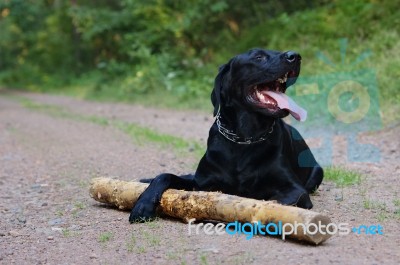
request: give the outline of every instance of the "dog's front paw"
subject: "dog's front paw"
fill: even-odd
[[[275,197],[271,199],[277,200],[280,204],[295,206],[306,209],[311,209],[313,206],[309,194],[303,189],[293,189],[292,191],[281,195],[280,197]]]
[[[313,205],[311,201],[310,197],[308,193],[304,193],[302,194],[301,194],[295,205],[298,207],[306,209],[310,209],[313,208]]]
[[[130,214],[129,218],[129,222],[132,223],[141,223],[153,220],[156,216],[156,207],[153,203],[149,202],[142,202],[139,200],[135,205]]]

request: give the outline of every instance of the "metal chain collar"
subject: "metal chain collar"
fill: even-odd
[[[222,124],[220,120],[221,116],[220,117],[220,112],[218,109],[218,112],[216,116],[216,122],[219,132],[227,139],[235,143],[240,144],[251,144],[261,142],[266,140],[268,135],[272,133],[274,128],[275,123],[275,119],[273,122],[269,131],[265,132],[262,136],[257,139],[253,139],[253,137],[244,138],[239,136],[236,134],[231,130],[226,129]]]

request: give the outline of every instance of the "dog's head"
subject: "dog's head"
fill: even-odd
[[[304,121],[307,113],[285,94],[287,88],[295,83],[300,72],[301,56],[293,51],[282,52],[259,49],[253,49],[245,53],[238,55],[233,58],[226,64],[221,66],[218,74],[215,80],[214,88],[211,95],[211,99],[214,106],[214,117],[218,112],[219,108],[230,107],[255,111],[274,118],[282,118],[286,116],[290,113],[298,120]]]

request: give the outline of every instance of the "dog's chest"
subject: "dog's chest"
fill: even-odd
[[[224,159],[227,163],[227,167],[231,172],[233,174],[239,176],[243,175],[248,176],[259,175],[261,172],[266,173],[271,165],[276,159],[279,155],[279,150],[276,146],[270,145],[258,145],[256,146],[246,146],[246,148],[233,148],[226,153],[225,154]]]

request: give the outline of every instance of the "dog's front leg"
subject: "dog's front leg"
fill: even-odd
[[[280,171],[274,174],[275,178],[271,178],[276,181],[269,186],[274,186],[276,187],[273,192],[276,193],[269,199],[275,200],[282,204],[287,205],[291,205],[307,209],[311,209],[313,206],[308,192],[302,184],[300,180],[296,174],[291,170],[289,166],[285,164],[281,164]]]
[[[149,221],[155,218],[156,214],[156,209],[160,202],[162,195],[164,191],[170,188],[178,189],[193,190],[196,186],[192,175],[177,176],[173,174],[164,173],[159,175],[151,181],[149,185],[145,191],[140,195],[131,212],[129,219],[130,223],[139,222],[144,222]]]
[[[311,171],[310,175],[309,175],[307,183],[305,185],[306,190],[310,193],[312,193],[316,191],[321,183],[323,178],[324,173],[322,168],[318,165],[316,165]]]
[[[290,186],[285,189],[281,190],[276,195],[271,198],[271,200],[275,200],[282,204],[295,206],[306,209],[311,209],[313,206],[310,197],[308,193],[300,184],[294,183],[294,184]]]

